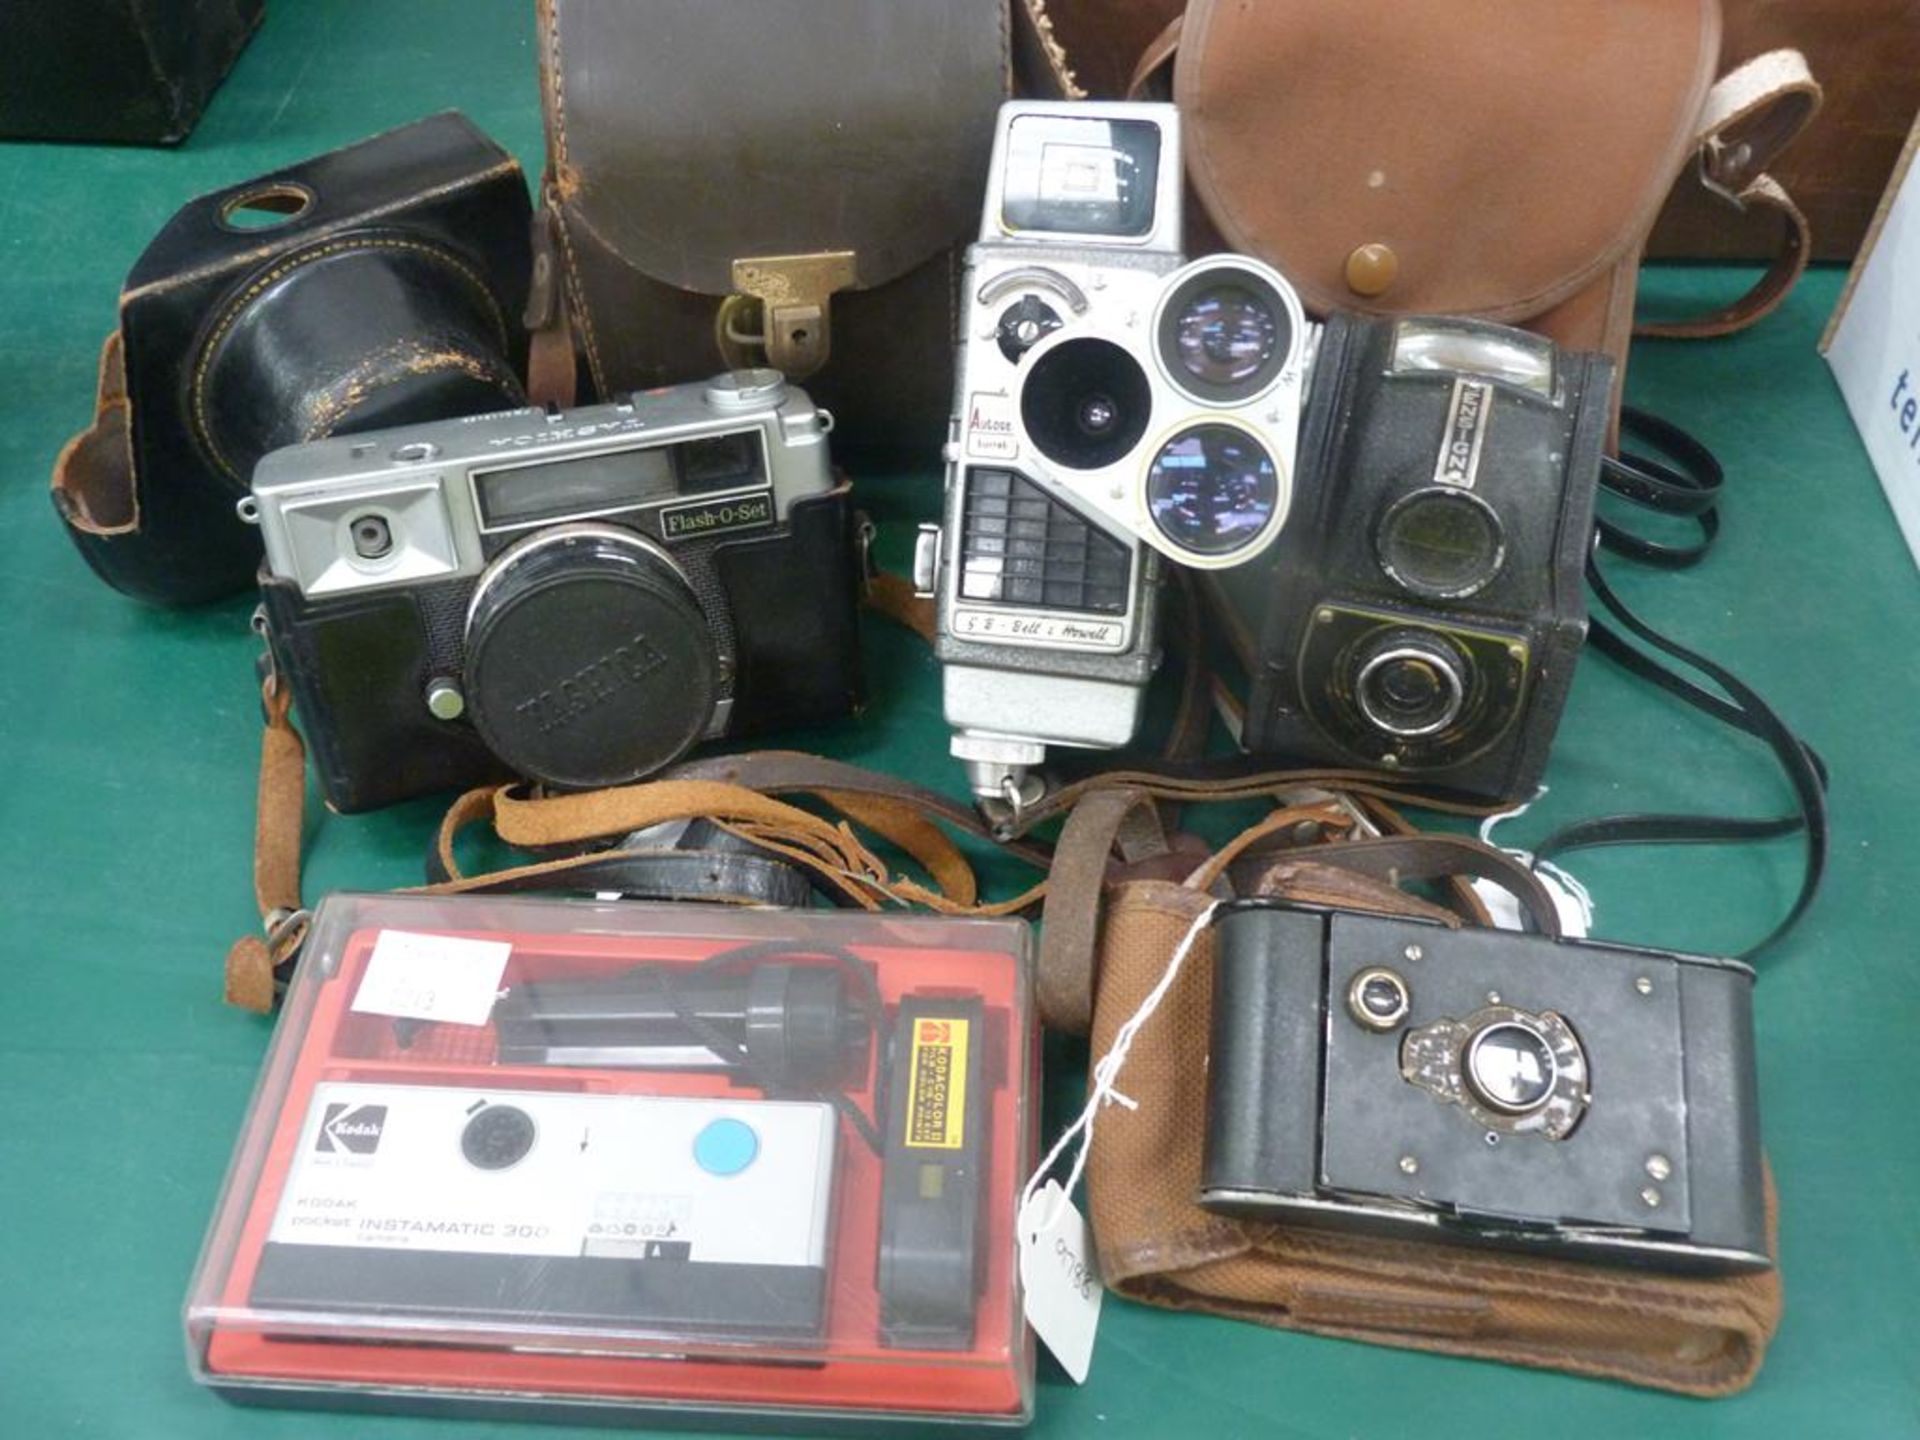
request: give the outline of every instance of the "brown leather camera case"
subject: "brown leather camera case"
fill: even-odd
[[[750,7],[672,0],[631,7],[584,0],[540,0],[540,50],[549,155],[529,320],[541,328],[533,389],[561,399],[573,378],[570,351],[557,339],[568,332],[600,395],[695,379],[764,355],[834,412],[850,444],[938,447],[950,412],[957,255],[976,230],[997,108],[1007,93],[1010,69],[1006,0],[762,0]]]
[[[1719,0],[1549,0],[1460,0],[1445,6],[1408,6],[1389,0],[1291,0],[1286,6],[1135,0],[1103,8],[1065,0],[1023,0],[1025,75],[1056,93],[1100,93],[1114,84],[1125,51],[1144,43],[1126,88],[1164,88],[1166,68],[1183,115],[1189,180],[1224,244],[1272,262],[1295,283],[1309,309],[1462,314],[1534,328],[1570,348],[1603,350],[1625,362],[1640,251],[1676,179],[1695,162],[1716,206],[1731,217],[1729,201],[1768,215],[1775,265],[1752,293],[1720,311],[1650,333],[1715,334],[1756,320],[1786,295],[1809,253],[1804,219],[1764,169],[1816,111],[1820,93],[1795,51],[1775,52],[1713,84],[1721,37]]]

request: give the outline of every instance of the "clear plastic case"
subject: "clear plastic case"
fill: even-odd
[[[1013,1229],[1019,1187],[1031,1162],[1038,1047],[1030,1000],[1029,932],[1023,922],[513,898],[334,894],[319,906],[195,1273],[185,1317],[193,1374],[234,1399],[499,1412],[652,1408],[748,1415],[1023,1423],[1031,1413],[1033,1350],[1020,1310]]]

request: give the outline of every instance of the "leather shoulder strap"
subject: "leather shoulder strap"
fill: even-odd
[[[1097,990],[1106,889],[1115,872],[1111,853],[1130,817],[1153,814],[1155,795],[1142,787],[1092,790],[1071,809],[1057,845],[1043,909],[1036,992],[1043,1021],[1051,1028],[1083,1034],[1090,1030]],[[1558,911],[1550,895],[1527,867],[1497,848],[1460,835],[1394,835],[1307,846],[1266,871],[1261,892],[1317,900],[1337,895],[1349,901],[1370,891],[1327,883],[1328,871],[1338,872],[1391,888],[1464,876],[1487,879],[1513,894],[1530,929],[1557,939],[1561,934]],[[1234,839],[1190,875],[1183,888],[1204,893],[1232,860],[1261,838],[1311,823],[1325,839],[1349,829],[1355,816],[1332,799],[1283,806]],[[1423,914],[1433,908],[1400,896]]]
[[[1722,77],[1708,94],[1696,135],[1698,182],[1737,209],[1771,211],[1782,219],[1780,247],[1773,261],[1748,292],[1728,304],[1682,321],[1645,322],[1635,325],[1635,335],[1660,338],[1711,338],[1744,329],[1778,308],[1804,272],[1811,252],[1811,231],[1804,214],[1766,168],[1807,126],[1819,110],[1824,95],[1799,51],[1783,48],[1753,58]]]

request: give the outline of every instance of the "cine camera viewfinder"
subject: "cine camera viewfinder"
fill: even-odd
[[[1145,120],[1076,118],[1029,113],[1013,120],[1008,133],[1002,207],[1002,224],[1009,233],[1033,232],[1132,239],[1147,236],[1153,227],[1161,138],[1160,126]]]

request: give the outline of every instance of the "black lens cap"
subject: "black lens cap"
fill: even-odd
[[[499,556],[476,590],[468,619],[466,671],[469,714],[480,735],[501,759],[528,778],[566,789],[596,788],[636,781],[676,760],[705,733],[712,717],[720,669],[709,625],[695,594],[666,555],[637,535],[607,526],[578,525],[546,531]]]

